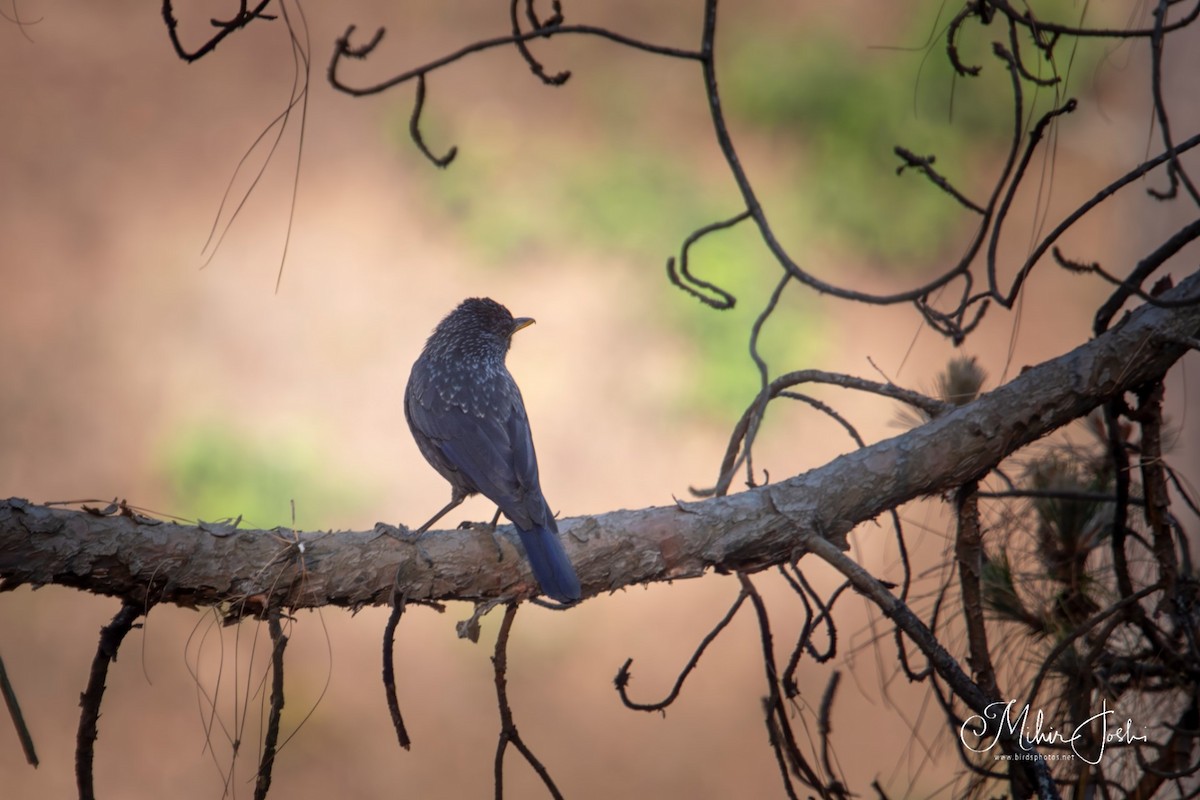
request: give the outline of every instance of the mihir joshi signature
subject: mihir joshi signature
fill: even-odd
[[[1132,720],[1126,719],[1124,725],[1110,729],[1110,723],[1115,721],[1115,712],[1107,708],[1106,701],[1102,701],[1102,710],[1065,732],[1052,726],[1046,726],[1042,710],[1037,710],[1031,722],[1029,705],[1025,703],[1014,716],[1016,701],[994,702],[985,707],[983,714],[972,715],[965,720],[960,728],[960,739],[969,750],[980,754],[991,750],[1003,739],[1015,738],[1019,747],[1027,751],[1039,745],[1068,745],[1077,757],[1091,765],[1099,764],[1107,744],[1115,743],[1128,744],[1148,741],[1148,736],[1134,731]],[[1093,757],[1080,751],[1079,747],[1088,741],[1086,730],[1097,721],[1101,727],[1094,741],[1099,748]]]

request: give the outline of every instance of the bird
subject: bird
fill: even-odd
[[[432,467],[452,485],[451,501],[417,531],[419,535],[471,495],[482,494],[498,506],[493,527],[502,512],[515,526],[542,593],[566,605],[581,599],[581,584],[559,537],[556,520],[541,490],[537,461],[528,417],[520,390],[504,363],[514,334],[535,322],[531,317],[514,317],[505,306],[491,298],[467,298],[438,323],[412,368],[404,396],[405,417],[419,450]]]

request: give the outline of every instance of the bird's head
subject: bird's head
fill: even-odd
[[[460,354],[498,355],[502,358],[509,348],[512,335],[535,322],[531,317],[514,317],[505,306],[489,298],[468,298],[461,303],[440,322],[430,340],[430,345],[439,345],[447,351],[453,350]]]

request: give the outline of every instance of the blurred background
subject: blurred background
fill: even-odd
[[[293,50],[282,22],[255,23],[191,66],[174,56],[158,8],[129,1],[17,4],[24,26],[0,21],[0,266],[5,300],[0,321],[0,494],[42,502],[119,497],[158,514],[210,520],[241,515],[246,527],[293,525],[301,529],[365,530],[379,520],[419,524],[448,499],[448,487],[419,457],[400,405],[409,367],[436,321],[465,296],[490,295],[539,323],[519,336],[509,357],[532,420],[546,495],[563,516],[666,504],[714,481],[730,430],[758,387],[748,334],[779,274],[748,226],[704,239],[693,251],[693,271],[738,296],[735,309],[716,313],[667,283],[663,265],[692,230],[740,211],[739,198],[713,139],[698,67],[575,36],[530,44],[549,71],[572,70],[565,87],[543,87],[512,48],[487,51],[429,76],[423,130],[434,153],[458,145],[458,159],[444,172],[430,165],[407,139],[413,85],[357,101],[330,89],[323,75],[335,40],[353,22],[362,41],[380,24],[389,32],[372,58],[348,64],[342,79],[364,85],[509,28],[506,6],[482,2],[305,4],[313,67],[302,150],[297,115],[235,220],[229,219],[267,155],[262,144],[237,163],[288,103],[294,76]],[[897,178],[893,145],[936,156],[941,172],[982,202],[1005,156],[1012,110],[989,42],[1002,32],[967,28],[962,59],[986,67],[976,83],[950,76],[938,2],[891,4],[752,1],[721,9],[720,77],[734,138],[781,237],[802,265],[827,281],[883,294],[918,284],[957,260],[975,220],[914,173]],[[569,797],[782,797],[760,711],[765,685],[756,630],[747,608],[712,647],[666,716],[623,710],[611,682],[632,656],[634,699],[656,700],[739,591],[733,576],[714,576],[597,597],[567,615],[530,608],[518,615],[509,660],[510,693],[520,731]],[[444,615],[418,608],[405,615],[396,640],[398,691],[414,749],[397,747],[378,678],[384,609],[301,613],[290,626],[284,744],[275,767],[274,797],[488,797],[498,722],[489,657],[500,615],[487,616],[479,645],[454,637],[470,606],[452,603]],[[110,672],[95,761],[98,792],[119,798],[252,796],[269,639],[255,622],[224,629],[210,612],[155,607]],[[119,603],[53,587],[0,596],[0,648],[40,751],[41,767],[25,766],[9,722],[0,719],[0,792],[6,797],[73,797],[76,709],[99,632]],[[1095,191],[1157,149],[1147,92],[1148,45],[1095,45],[1072,52],[1068,93],[1082,100],[1020,196],[1000,263],[1010,276],[1034,240]],[[888,630],[849,594],[840,600],[837,668],[847,672],[835,709],[837,762],[855,789],[877,780],[895,797],[945,795],[959,762],[921,688],[898,683]],[[772,373],[820,367],[930,390],[954,348],[926,330],[911,307],[878,308],[837,302],[792,285],[763,335]],[[1106,287],[1043,263],[1013,314],[995,309],[963,349],[988,370],[989,387],[1085,341]],[[1091,214],[1062,242],[1068,255],[1122,272],[1183,223],[1187,209],[1152,202],[1138,189]],[[754,461],[775,480],[818,466],[854,446],[840,429],[798,405],[772,407]],[[568,2],[567,21],[599,23],[658,44],[697,46],[702,4],[619,2]],[[906,507],[911,544],[934,586],[949,527],[940,505]],[[814,389],[873,441],[900,433],[893,405],[835,390]],[[879,575],[899,577],[894,540],[884,527],[865,526],[853,535],[854,556]],[[770,605],[781,660],[804,612],[777,575],[758,581]],[[237,4],[199,3],[177,9],[184,43],[198,44]],[[1200,47],[1168,48],[1168,97],[1186,96]],[[1185,431],[1197,372],[1194,357],[1171,381],[1170,416]],[[831,668],[806,663],[796,710],[810,723]],[[511,753],[507,785],[512,797],[541,796],[533,773]],[[1173,462],[1196,479],[1195,436],[1174,441]],[[1176,104],[1179,140],[1196,130],[1198,109]],[[1060,1],[1040,13],[1077,21],[1085,6]],[[484,499],[458,509],[455,520],[491,518]],[[840,583],[815,564],[801,566],[824,592]],[[215,217],[219,248],[202,253]]]

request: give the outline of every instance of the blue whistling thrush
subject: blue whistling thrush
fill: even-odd
[[[412,369],[405,393],[404,408],[408,425],[424,458],[452,485],[452,500],[419,530],[424,531],[469,496],[483,493],[515,525],[535,576],[544,594],[567,604],[581,598],[580,582],[560,540],[554,516],[542,494],[532,436],[522,396],[504,361],[514,333],[535,322],[530,318],[514,318],[506,307],[488,298],[467,298],[438,324]]]

